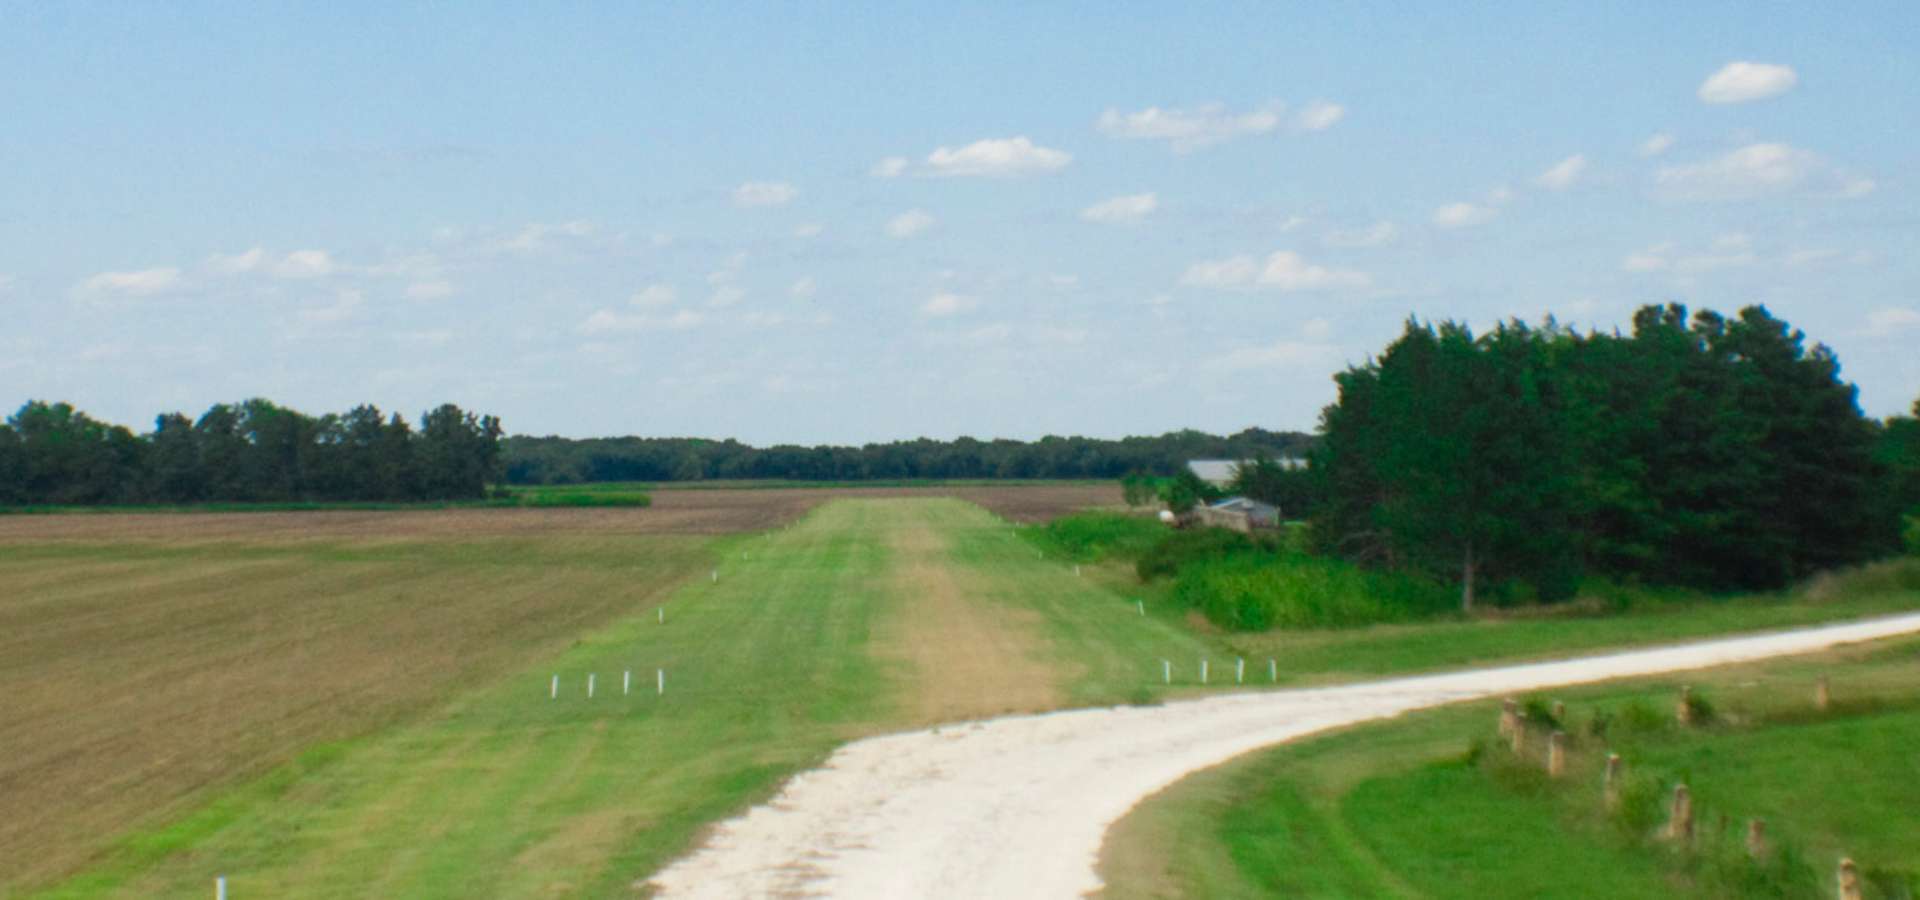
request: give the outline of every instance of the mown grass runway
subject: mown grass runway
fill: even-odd
[[[1140,616],[1113,595],[1034,553],[1003,521],[958,500],[912,500],[832,502],[790,528],[716,543],[718,579],[696,578],[665,604],[665,622],[650,608],[575,645],[550,664],[522,672],[457,703],[431,721],[310,753],[300,762],[174,823],[127,841],[111,859],[54,890],[52,896],[189,896],[225,873],[238,896],[615,896],[692,843],[701,826],[768,794],[782,778],[817,761],[840,741],[923,719],[916,697],[927,692],[967,698],[967,669],[921,666],[897,648],[944,624],[922,618],[923,582],[900,578],[904,562],[965,585],[963,598],[992,597],[986,618],[1020,637],[979,643],[949,657],[1031,673],[1059,695],[1085,701],[1121,700],[1141,683],[1153,658],[1201,654],[1203,643],[1164,621]],[[896,537],[917,529],[937,541],[908,554]],[[666,671],[666,693],[656,695],[655,672]],[[622,694],[623,673],[635,675],[633,694]],[[596,697],[584,697],[588,674],[596,675]],[[553,674],[561,678],[561,698],[549,698]]]

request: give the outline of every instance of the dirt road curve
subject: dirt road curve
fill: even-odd
[[[827,896],[843,898],[1074,897],[1101,887],[1094,868],[1105,831],[1140,800],[1190,773],[1252,750],[1327,729],[1457,701],[1571,684],[1729,664],[1920,631],[1920,613],[1884,619],[1575,659],[1326,688],[1234,695],[1155,707],[1090,710],[992,720],[858,741],[837,751],[823,767],[794,778],[773,801],[721,826],[705,848],[658,873],[652,881],[665,897]]]

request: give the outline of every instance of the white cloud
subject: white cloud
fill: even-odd
[[[808,299],[814,297],[817,292],[817,283],[811,276],[804,276],[794,280],[789,289],[790,296],[800,299]]]
[[[792,185],[785,182],[745,182],[732,190],[732,201],[735,206],[743,208],[777,207],[786,205],[797,197],[799,191]]]
[[[910,163],[905,157],[891,156],[883,159],[876,163],[868,172],[871,177],[886,179],[895,178],[905,173]]]
[[[1865,265],[1874,262],[1876,258],[1871,252],[1862,250],[1847,253],[1837,249],[1822,248],[1796,250],[1788,254],[1783,261],[1784,265],[1797,268],[1841,263],[1857,265]]]
[[[256,247],[240,253],[228,255],[215,253],[209,256],[206,265],[207,269],[217,274],[226,275],[244,274],[258,270],[266,262],[266,253],[263,248]]]
[[[443,280],[429,280],[412,283],[405,289],[405,295],[408,299],[417,300],[434,300],[443,299],[454,293],[454,287],[450,282]]]
[[[274,276],[282,278],[300,279],[321,277],[332,273],[336,268],[336,264],[327,252],[322,250],[299,250],[288,253],[285,257],[272,267],[271,272]]]
[[[1535,182],[1542,187],[1549,190],[1560,191],[1569,188],[1581,177],[1588,165],[1587,159],[1581,154],[1576,154],[1557,163],[1536,177]]]
[[[1665,270],[1671,265],[1669,255],[1673,249],[1673,244],[1661,244],[1643,251],[1629,254],[1623,261],[1622,268],[1630,272],[1649,272]]]
[[[1191,265],[1181,278],[1181,284],[1189,286],[1219,289],[1235,289],[1251,287],[1258,274],[1260,266],[1251,255],[1240,255],[1224,259],[1197,262]]]
[[[175,267],[157,267],[141,270],[99,273],[85,279],[79,286],[82,291],[89,293],[114,293],[132,296],[148,296],[174,290],[182,286],[181,271]]]
[[[824,225],[819,223],[805,223],[795,227],[793,233],[794,237],[802,239],[810,239],[818,236],[824,232]]]
[[[1668,198],[1687,200],[1739,200],[1803,190],[1810,195],[1837,198],[1858,198],[1874,191],[1873,179],[1857,176],[1826,163],[1818,154],[1782,143],[1754,143],[1704,162],[1661,167],[1655,174],[1655,187]]]
[[[1743,233],[1729,233],[1717,237],[1705,251],[1681,254],[1673,243],[1663,243],[1629,255],[1623,259],[1622,267],[1625,271],[1643,273],[1670,271],[1682,275],[1698,274],[1720,269],[1744,267],[1757,263],[1759,259],[1753,248],[1751,237]]]
[[[299,319],[304,323],[312,325],[336,324],[356,317],[365,300],[359,290],[342,290],[337,294],[334,302],[325,306],[303,309],[298,312]]]
[[[700,313],[690,310],[682,310],[669,314],[625,313],[610,309],[601,309],[591,314],[577,329],[581,333],[591,335],[603,334],[632,333],[657,330],[683,330],[701,324],[705,319]]]
[[[1793,88],[1797,83],[1797,74],[1790,66],[1737,61],[1728,64],[1711,75],[1698,89],[1698,97],[1705,102],[1719,104],[1741,103],[1778,96]]]
[[[1306,341],[1281,340],[1271,344],[1239,348],[1208,360],[1204,365],[1209,369],[1225,372],[1265,369],[1324,369],[1338,364],[1339,356],[1338,349],[1328,344]]]
[[[297,250],[276,258],[259,246],[237,254],[213,254],[208,257],[205,267],[209,271],[219,275],[234,276],[246,274],[263,274],[286,279],[304,279],[322,277],[333,273],[340,267],[327,251],[317,249]]]
[[[546,248],[557,239],[568,240],[579,240],[594,236],[597,228],[591,223],[580,219],[561,223],[531,223],[499,245],[508,251],[531,252]]]
[[[936,218],[922,210],[913,209],[894,217],[885,226],[886,233],[892,237],[902,239],[912,237],[926,231],[936,223]]]
[[[1343,118],[1346,111],[1341,105],[1325,101],[1315,101],[1300,111],[1295,118],[1296,126],[1304,130],[1316,132],[1326,130]]]
[[[718,285],[708,299],[708,305],[717,308],[729,307],[736,304],[746,297],[746,290],[732,284],[727,283]]]
[[[959,148],[938,147],[926,159],[926,170],[930,175],[948,177],[967,177],[972,176],[1005,177],[1056,171],[1068,165],[1073,157],[1066,152],[1037,145],[1023,135],[1005,139],[984,139]]]
[[[629,305],[640,308],[660,308],[673,305],[677,299],[677,290],[670,285],[657,283],[642,288],[629,298]]]
[[[1321,342],[1331,337],[1333,330],[1332,322],[1325,318],[1313,318],[1304,323],[1301,328],[1301,333],[1304,337],[1317,342]]]
[[[1139,194],[1118,196],[1089,206],[1081,212],[1081,219],[1095,223],[1129,225],[1138,224],[1158,208],[1156,193],[1148,192]]]
[[[1437,208],[1432,217],[1433,223],[1439,227],[1452,229],[1482,225],[1492,220],[1497,211],[1487,206],[1478,205],[1468,202],[1457,202]]]
[[[450,343],[453,337],[453,332],[449,329],[435,329],[401,332],[394,335],[396,341],[405,344],[426,347],[439,347]]]
[[[1176,152],[1185,153],[1243,136],[1272,133],[1281,125],[1281,106],[1236,114],[1228,112],[1224,104],[1210,103],[1188,109],[1151,107],[1134,112],[1124,113],[1111,108],[1103,112],[1097,122],[1098,129],[1112,138],[1168,141]],[[1332,121],[1337,121],[1340,113],[1334,112]],[[1323,118],[1329,114],[1321,110],[1318,117]]]
[[[1184,286],[1232,290],[1269,289],[1285,293],[1361,288],[1371,284],[1371,277],[1362,272],[1329,268],[1309,263],[1296,252],[1280,251],[1270,255],[1263,263],[1248,254],[1219,260],[1203,261],[1191,265],[1180,280]]]
[[[1871,336],[1888,336],[1911,329],[1920,328],[1920,310],[1902,307],[1884,307],[1869,313],[1866,331]]]
[[[1672,135],[1665,133],[1656,133],[1645,140],[1638,148],[1638,154],[1644,158],[1658,157],[1668,151],[1673,145],[1675,141]]]
[[[948,317],[971,310],[978,305],[977,299],[949,292],[941,292],[933,296],[921,306],[920,310],[923,315],[930,317]]]
[[[1390,243],[1396,239],[1398,234],[1398,227],[1392,221],[1381,221],[1365,228],[1331,231],[1321,239],[1326,246],[1337,248],[1360,248],[1380,246]]]

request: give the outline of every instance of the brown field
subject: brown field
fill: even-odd
[[[429,714],[462,691],[551,657],[588,631],[661,602],[680,581],[704,571],[712,559],[710,536],[775,527],[836,496],[957,496],[1019,521],[1034,521],[1086,506],[1118,503],[1118,488],[1095,485],[1008,487],[659,491],[651,508],[36,515],[0,516],[0,876],[0,895],[68,873],[111,846],[117,835],[179,815],[218,789],[259,775],[309,748]]]
[[[433,538],[538,537],[587,533],[599,535],[714,535],[766,529],[791,521],[833,497],[956,497],[977,504],[1015,522],[1039,522],[1080,508],[1121,505],[1121,491],[1113,484],[1064,484],[1060,485],[849,488],[663,489],[653,492],[653,506],[642,508],[454,509],[379,511],[152,513],[93,513],[66,515],[0,515],[0,546],[21,541],[312,542],[342,540],[398,541]]]

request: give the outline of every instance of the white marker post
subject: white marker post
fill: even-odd
[[[631,670],[625,670],[623,677],[623,695],[630,695],[631,685]]]
[[[1245,662],[1243,657],[1236,660],[1236,683],[1244,683],[1244,676]]]
[[[1167,684],[1171,684],[1171,661],[1163,659],[1163,681]]]
[[[717,568],[712,570],[711,577],[712,583],[717,583]]]
[[[1270,681],[1277,684],[1277,660],[1270,658],[1269,662],[1270,676]]]
[[[559,676],[556,674],[552,676],[550,691],[550,699],[557,699],[559,680]]]
[[[225,876],[218,876],[215,880],[215,894],[216,900],[227,900],[227,880]]]
[[[657,670],[657,694],[664,695],[665,677],[664,668]]]
[[[592,699],[595,693],[595,682],[596,676],[593,674],[589,674],[587,682],[587,698]]]
[[[664,618],[665,608],[663,606],[657,609],[657,614],[659,624],[664,624]]]
[[[1144,616],[1144,601],[1137,601],[1139,615]]]
[[[1208,683],[1208,662],[1205,658],[1200,661],[1200,680],[1203,685]]]
[[[1080,577],[1081,573],[1081,568],[1077,563],[1074,568],[1074,573],[1075,577]]]

